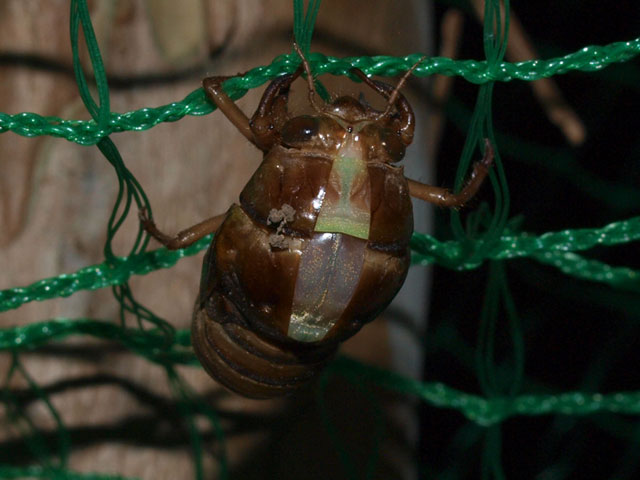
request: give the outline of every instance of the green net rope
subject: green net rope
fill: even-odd
[[[205,97],[203,89],[199,88],[180,101],[157,107],[148,107],[125,113],[109,112],[106,121],[100,126],[93,120],[67,120],[56,117],[44,117],[34,113],[26,112],[14,114],[0,113],[0,132],[10,131],[28,137],[47,135],[63,138],[82,145],[93,145],[106,136],[117,132],[147,130],[161,123],[178,121],[187,115],[197,116],[210,114],[215,108]],[[416,76],[423,77],[439,74],[462,77],[471,82],[481,84],[490,82],[519,80],[530,81],[575,71],[597,71],[613,63],[624,62],[640,53],[640,37],[633,40],[613,43],[605,46],[587,46],[576,52],[557,58],[546,60],[535,60],[516,63],[502,62],[490,70],[487,61],[457,60],[440,57],[427,58],[414,72]],[[401,57],[382,56],[338,58],[315,52],[308,56],[314,72],[338,75],[347,75],[350,69],[355,66],[370,75],[395,76],[407,70],[421,58],[422,54],[418,53]],[[225,83],[225,88],[232,98],[238,99],[249,90],[260,86],[280,75],[294,71],[299,66],[299,58],[294,53],[277,57],[270,65],[253,68],[242,77],[231,79]]]
[[[598,261],[586,259],[574,253],[601,245],[610,246],[640,240],[640,216],[613,223],[600,228],[567,230],[547,233],[538,236],[525,233],[501,236],[484,255],[483,259],[477,259],[472,262],[458,261],[459,269],[477,268],[484,259],[500,260],[529,257],[556,266],[566,273],[581,278],[608,283],[635,290],[640,289],[640,271],[628,268],[610,266]],[[126,257],[117,257],[110,262],[85,267],[75,272],[41,280],[24,287],[16,287],[0,291],[0,311],[10,310],[32,301],[41,301],[58,297],[65,297],[82,290],[94,290],[124,283],[133,275],[144,275],[158,269],[171,267],[184,257],[194,255],[208,247],[212,237],[208,236],[185,249],[173,251],[163,248]],[[454,263],[465,256],[465,246],[459,241],[440,241],[429,235],[416,233],[412,239],[413,263],[423,265],[440,262],[444,264]]]
[[[207,115],[214,109],[199,88],[180,101],[120,114],[110,111],[107,79],[85,0],[71,1],[71,43],[74,54],[74,69],[81,96],[92,119],[85,121],[41,116],[35,113],[0,114],[0,131],[31,137],[48,135],[84,145],[96,145],[117,172],[121,187],[109,223],[104,262],[28,285],[0,291],[0,312],[14,309],[29,302],[68,296],[80,291],[111,287],[122,308],[120,323],[90,319],[55,319],[28,325],[0,329],[0,350],[12,355],[13,364],[4,381],[5,387],[14,376],[23,376],[36,396],[43,401],[59,428],[57,450],[52,452],[26,414],[20,410],[8,387],[3,389],[0,399],[7,407],[11,419],[24,425],[23,432],[38,466],[21,468],[0,465],[1,478],[125,478],[120,476],[72,473],[67,467],[70,442],[56,409],[20,364],[20,352],[71,336],[86,335],[119,343],[136,354],[164,367],[174,396],[187,423],[194,454],[196,478],[203,478],[202,441],[193,416],[205,415],[222,446],[225,440],[216,414],[194,394],[173,367],[198,364],[191,351],[188,331],[177,331],[136,301],[127,282],[132,277],[172,266],[183,257],[193,255],[207,247],[212,238],[204,238],[184,251],[146,250],[148,240],[141,230],[126,257],[113,255],[111,241],[131,209],[150,207],[140,185],[126,167],[109,135],[124,131],[142,131],[164,122],[177,121],[187,115]],[[597,247],[626,244],[640,239],[640,217],[614,222],[599,228],[566,230],[538,235],[518,231],[517,222],[508,221],[509,196],[506,179],[499,157],[491,179],[496,199],[493,212],[480,211],[473,219],[471,228],[463,226],[455,212],[452,217],[453,241],[443,241],[417,232],[412,239],[413,264],[424,265],[435,263],[459,270],[474,269],[489,261],[491,267],[477,361],[483,396],[469,394],[440,383],[422,383],[341,357],[326,371],[367,381],[407,395],[414,395],[433,406],[458,410],[470,420],[482,426],[497,425],[511,416],[548,414],[583,415],[606,411],[640,415],[640,391],[608,394],[572,392],[543,395],[518,394],[522,373],[522,336],[500,261],[527,257],[552,266],[571,276],[634,291],[640,290],[640,271],[583,257],[577,253]],[[498,32],[484,37],[486,61],[456,60],[436,57],[425,60],[413,73],[418,76],[439,74],[460,76],[481,87],[455,184],[460,187],[475,147],[484,137],[495,138],[491,120],[491,98],[494,82],[517,80],[530,81],[575,71],[597,71],[613,63],[624,62],[640,54],[640,38],[601,46],[589,46],[559,58],[513,63],[503,62],[509,25],[500,22],[498,1],[487,1],[485,9],[485,32]],[[314,72],[347,75],[353,65],[371,75],[394,76],[406,71],[422,56],[418,53],[399,58],[389,56],[337,58],[309,52],[308,56]],[[492,354],[497,304],[503,303],[509,317],[515,369],[506,387],[499,384]],[[246,75],[228,80],[224,87],[233,99],[299,66],[299,58],[292,53],[277,57],[271,64],[250,70]],[[294,2],[294,34],[303,51],[308,52],[320,1],[310,2],[305,10],[302,0]],[[84,35],[98,92],[98,102],[93,98],[79,60],[80,29]],[[486,466],[499,478],[499,432],[488,429]],[[222,452],[219,457],[221,478],[227,477],[226,458]],[[132,314],[138,321],[136,329],[126,325],[126,315]]]
[[[458,410],[471,420],[483,426],[495,424],[515,415],[541,415],[555,413],[571,415],[583,415],[604,411],[632,414],[640,414],[640,392],[633,392],[608,394],[571,392],[554,395],[521,395],[514,398],[487,398],[465,393],[438,382],[424,383],[378,368],[366,365],[346,357],[340,357],[329,367],[343,374],[374,382],[382,387],[418,397],[434,406]],[[24,339],[29,339],[29,347],[34,348],[54,340],[59,340],[72,335],[90,335],[94,337],[118,342],[133,352],[159,364],[163,364],[168,361],[174,364],[197,365],[198,361],[188,348],[190,344],[189,330],[178,330],[175,342],[169,350],[165,348],[163,335],[159,332],[142,332],[136,328],[124,329],[110,323],[88,319],[58,319],[31,325],[6,329],[0,333],[0,347],[4,349],[22,348]]]

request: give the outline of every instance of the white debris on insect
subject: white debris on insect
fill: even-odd
[[[272,248],[283,249],[289,249],[289,241],[287,237],[281,233],[286,224],[293,221],[295,217],[295,210],[291,205],[284,203],[280,209],[271,209],[267,218],[267,225],[277,224],[276,233],[269,236],[269,243]]]

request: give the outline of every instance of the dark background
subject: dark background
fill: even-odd
[[[510,217],[522,216],[521,230],[538,234],[565,229],[597,227],[635,216],[640,212],[640,143],[638,139],[640,96],[640,63],[637,58],[624,64],[616,64],[598,72],[576,72],[554,77],[566,99],[586,125],[587,137],[583,145],[573,148],[549,121],[525,81],[500,82],[494,88],[493,115],[495,131],[508,139],[508,145],[501,151],[511,195]],[[640,297],[637,293],[568,277],[557,270],[531,260],[505,261],[506,273],[521,324],[525,350],[524,379],[520,393],[559,393],[579,390],[606,393],[640,389],[639,359]],[[515,417],[502,424],[502,467],[507,478],[522,479],[607,478],[639,478],[640,425],[637,417],[609,414],[584,416],[553,416]],[[435,267],[429,328],[426,339],[425,381],[439,381],[468,392],[482,394],[476,375],[475,353],[488,266],[462,273]],[[638,2],[544,1],[511,3],[542,59],[562,56],[589,45],[601,45],[636,38],[640,31],[640,7]],[[421,405],[421,443],[418,456],[424,478],[480,478],[488,430],[472,424],[458,412]],[[452,181],[466,133],[460,120],[459,104],[471,114],[479,87],[457,78],[450,103],[444,107],[448,118],[438,157],[438,185],[448,185]],[[640,268],[637,242],[626,245],[592,249],[580,254],[614,265]],[[459,58],[483,59],[480,24],[467,13]],[[496,334],[496,362],[508,378],[512,367],[512,350],[506,317],[502,311]],[[440,239],[450,238],[449,212],[440,209],[436,214],[436,236]],[[484,187],[479,201],[491,201],[491,189]],[[438,23],[449,6],[436,4]],[[536,158],[537,149],[527,145],[542,147],[541,152],[553,152]],[[499,473],[484,471],[488,478],[499,478]],[[521,141],[520,151],[511,147]]]

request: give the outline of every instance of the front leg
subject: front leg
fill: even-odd
[[[202,83],[206,94],[210,100],[214,102],[218,108],[249,141],[255,144],[255,140],[254,135],[251,129],[249,119],[235,103],[226,93],[223,89],[222,84],[226,80],[234,76],[212,76],[204,79]]]
[[[165,234],[159,230],[152,219],[148,217],[146,209],[139,210],[139,217],[144,230],[170,250],[174,250],[187,247],[209,234],[215,233],[226,217],[226,214],[218,215],[205,220],[187,229],[181,231],[173,237]]]
[[[493,147],[487,138],[485,140],[485,149],[483,159],[475,163],[473,169],[471,176],[462,190],[455,194],[445,188],[432,186],[408,179],[409,191],[410,195],[420,199],[439,206],[452,207],[457,208],[463,205],[476,194],[486,177],[493,163],[494,155]]]

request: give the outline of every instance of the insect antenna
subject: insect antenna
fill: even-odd
[[[308,83],[309,88],[309,92],[308,96],[310,104],[315,111],[321,114],[326,114],[326,110],[325,106],[319,106],[316,101],[316,94],[311,71],[309,63],[305,57],[303,53],[295,41],[293,45],[295,50],[300,57],[306,73],[306,79]]]
[[[408,78],[419,65],[421,63],[428,57],[425,55],[420,58],[402,77],[399,81],[389,97],[386,109],[382,113],[378,118],[382,118],[388,115],[393,107],[398,97],[400,90],[406,82]]]

